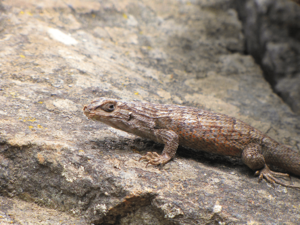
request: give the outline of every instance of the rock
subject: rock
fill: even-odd
[[[300,109],[300,101],[296,101],[300,98],[300,87],[299,89],[300,81],[300,73],[299,75],[292,78],[285,78],[281,79],[275,87],[275,88],[283,99],[285,99],[287,103],[291,106],[292,110],[296,112],[300,110],[297,109]]]
[[[87,222],[82,218],[77,218],[60,211],[43,207],[41,207],[36,204],[29,202],[25,202],[29,199],[23,198],[23,200],[13,199],[2,197],[0,197],[0,225],[21,224],[33,224],[46,225],[50,223],[53,224],[72,224],[76,225],[87,224]]]
[[[275,92],[279,94],[282,98],[292,109],[296,113],[300,114],[300,92],[295,89],[300,87],[300,80],[296,77],[300,77],[300,6],[291,1],[283,0],[266,0],[262,1],[254,0],[248,0],[244,1],[236,1],[238,12],[243,22],[246,41],[246,51],[254,57],[256,61],[260,64],[264,72],[265,77],[270,83]]]
[[[234,116],[254,126],[278,141],[299,150],[300,118],[291,111],[272,90],[263,77],[261,70],[250,55],[244,55],[244,38],[241,24],[233,7],[234,1],[167,1],[104,1],[98,4],[93,1],[1,1],[0,90],[0,186],[1,199],[0,216],[10,223],[38,223],[33,219],[18,213],[25,204],[29,216],[32,210],[39,213],[40,223],[90,224],[178,224],[277,223],[281,221],[297,223],[298,219],[299,191],[281,186],[273,187],[265,182],[258,183],[251,170],[236,159],[192,152],[188,149],[180,148],[175,159],[163,167],[145,166],[145,162],[137,160],[148,151],[161,151],[163,146],[86,119],[81,108],[95,98],[103,96],[131,100],[135,99],[161,103],[170,103],[201,107]]]

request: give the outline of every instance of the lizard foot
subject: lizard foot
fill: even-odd
[[[146,165],[147,168],[148,164],[157,165],[162,165],[168,162],[171,158],[166,154],[159,155],[158,153],[154,152],[147,152],[147,154],[143,156],[138,160],[141,161],[139,160],[144,160],[148,161]]]
[[[287,184],[283,182],[276,178],[276,177],[280,177],[289,178],[291,183],[291,179],[288,173],[282,173],[271,171],[267,165],[265,165],[265,167],[260,171],[256,171],[255,174],[259,176],[259,181],[261,181],[263,179],[267,180],[270,183],[274,186],[275,186],[275,183],[279,184],[283,186],[289,187],[300,188],[300,186],[290,185],[292,184]]]

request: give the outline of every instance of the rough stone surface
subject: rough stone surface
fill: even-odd
[[[261,66],[265,74],[266,79],[270,82],[275,92],[279,94],[282,98],[292,109],[296,113],[300,114],[300,28],[300,6],[299,1],[277,0],[237,0],[236,2],[238,11],[244,25],[244,30],[246,42],[246,51],[252,55]]]
[[[86,224],[86,222],[83,218],[79,218],[73,217],[65,213],[52,209],[48,209],[44,207],[43,208],[35,204],[20,200],[15,199],[11,199],[3,197],[0,197],[0,225],[23,224],[30,224],[34,225],[39,224],[39,225],[60,224],[68,224],[77,225]]]
[[[163,146],[86,119],[82,113],[82,107],[93,99],[102,96],[131,100],[135,99],[161,103],[170,103],[201,107],[234,116],[254,126],[280,142],[289,145],[297,151],[300,147],[300,118],[292,112],[272,90],[263,77],[262,72],[251,56],[245,56],[244,41],[241,24],[233,7],[234,1],[215,0],[175,1],[136,1],[132,0],[112,1],[67,1],[5,0],[1,2],[0,31],[0,170],[1,218],[12,224],[35,224],[30,212],[34,210],[39,212],[40,223],[61,224],[244,224],[273,224],[285,222],[296,224],[300,220],[299,207],[299,190],[278,186],[274,188],[265,182],[257,183],[257,177],[238,159],[193,153],[191,150],[180,148],[176,159],[161,168],[146,166],[137,160],[148,151],[161,151]],[[20,214],[22,204],[26,204],[27,213]],[[299,182],[294,176],[292,181]]]

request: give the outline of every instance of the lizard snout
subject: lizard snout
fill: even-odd
[[[88,116],[90,113],[92,109],[92,107],[90,107],[87,105],[86,104],[83,108],[83,111],[86,116]]]
[[[86,104],[83,108],[83,110],[84,112],[89,111],[91,110],[89,110],[87,105]]]

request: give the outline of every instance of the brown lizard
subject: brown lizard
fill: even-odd
[[[106,98],[100,98],[93,101],[88,105],[83,108],[84,114],[90,119],[101,122],[118,129],[165,144],[162,154],[160,155],[155,152],[149,152],[141,158],[147,160],[149,164],[158,165],[168,163],[175,155],[179,144],[195,150],[230,156],[241,157],[243,162],[254,171],[255,169],[260,181],[264,178],[272,184],[277,183],[289,187],[299,187],[285,183],[275,177],[289,177],[289,174],[275,172],[271,171],[267,165],[270,164],[281,168],[300,177],[300,155],[299,153],[277,142],[251,126],[241,121],[223,114],[217,113],[196,108],[176,105],[167,105],[139,102],[128,102]]]

